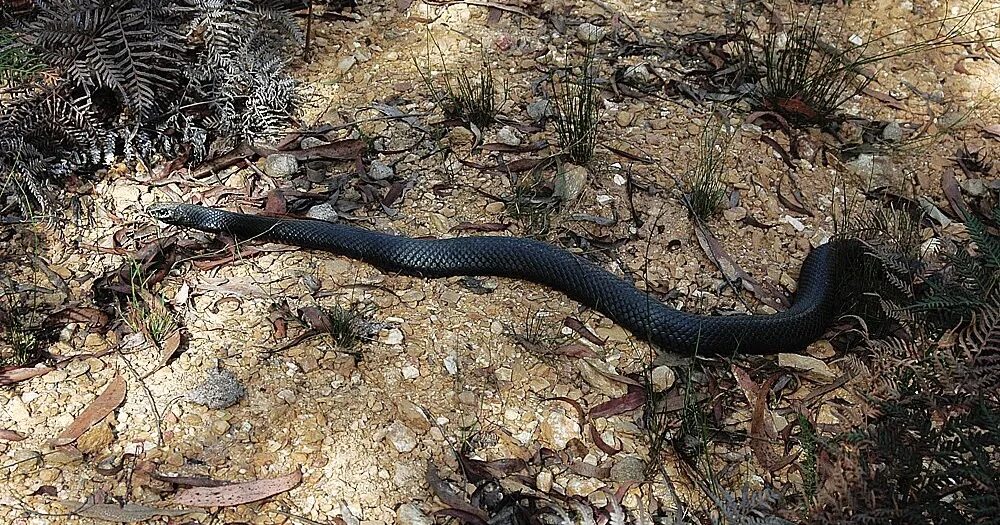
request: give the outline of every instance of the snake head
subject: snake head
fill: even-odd
[[[180,206],[176,203],[159,203],[149,206],[148,211],[151,216],[161,221],[168,223],[174,223],[182,218],[180,211]]]

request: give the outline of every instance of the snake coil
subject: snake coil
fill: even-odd
[[[842,275],[856,245],[850,240],[833,240],[811,251],[802,265],[794,300],[787,310],[768,315],[737,315],[715,316],[686,313],[663,304],[624,279],[581,257],[540,241],[516,237],[481,236],[440,239],[417,239],[366,230],[352,226],[313,220],[275,218],[236,213],[189,204],[167,203],[152,206],[149,211],[156,218],[168,224],[214,233],[225,233],[241,239],[261,239],[311,249],[323,250],[369,263],[382,270],[430,278],[463,275],[517,278],[548,286],[604,314],[634,334],[667,351],[700,355],[741,353],[762,354],[799,351],[821,336],[836,311],[839,292],[838,277]]]

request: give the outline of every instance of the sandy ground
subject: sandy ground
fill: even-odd
[[[601,315],[539,285],[504,279],[482,279],[477,290],[461,278],[430,280],[384,274],[366,265],[324,253],[278,249],[203,271],[181,257],[155,290],[180,328],[181,350],[164,366],[160,348],[126,329],[94,331],[80,321],[65,327],[47,352],[65,358],[46,374],[0,390],[0,426],[25,436],[24,441],[0,441],[0,515],[6,524],[57,523],[92,520],[61,515],[91,495],[166,508],[174,490],[153,473],[245,481],[303,473],[299,487],[263,502],[223,508],[216,522],[345,523],[416,523],[444,505],[433,496],[424,475],[430,463],[451,474],[457,469],[454,451],[464,447],[480,459],[535,458],[543,447],[565,453],[567,461],[534,468],[531,475],[555,492],[581,496],[599,506],[624,485],[626,508],[675,509],[659,473],[624,474],[625,466],[650,459],[639,410],[593,420],[597,435],[622,450],[612,456],[597,447],[589,428],[580,429],[573,403],[588,409],[628,392],[619,375],[643,374],[655,352]],[[434,4],[361,1],[356,20],[319,22],[314,61],[295,65],[310,98],[300,118],[304,126],[343,124],[380,115],[371,104],[391,105],[431,132],[396,124],[365,123],[359,127],[389,151],[371,158],[393,169],[380,191],[399,181],[407,189],[389,208],[369,204],[351,212],[363,227],[415,236],[452,237],[461,224],[509,223],[512,235],[532,234],[487,195],[510,196],[515,175],[474,167],[551,154],[471,151],[475,136],[461,128],[434,126],[443,119],[417,67],[426,68],[438,88],[447,71],[477,67],[480,45],[509,91],[500,122],[484,131],[484,143],[556,141],[552,126],[532,128],[527,106],[542,98],[535,90],[550,68],[581,60],[578,28],[585,21],[609,33],[598,47],[601,78],[628,66],[647,64],[667,80],[685,80],[679,73],[705,62],[678,45],[684,35],[733,28],[734,5],[719,2],[581,1],[552,0],[495,11],[489,2]],[[918,191],[945,209],[940,177],[960,147],[995,149],[996,139],[980,130],[996,122],[997,61],[972,44],[894,59],[883,65],[870,89],[897,97],[898,110],[868,95],[847,102],[843,113],[899,123],[906,137],[920,129],[929,140],[896,143],[876,153],[876,172],[844,162],[798,159],[791,170],[762,136],[789,147],[787,135],[746,123],[747,104],[730,109],[733,137],[723,178],[733,204],[707,224],[734,261],[756,279],[788,294],[807,251],[832,235],[838,205],[872,183],[909,196]],[[674,182],[689,170],[711,110],[663,88],[658,96],[635,98],[602,92],[601,142],[657,162],[647,165],[600,147],[580,195],[554,215],[545,239],[589,256],[686,310],[709,313],[747,311],[699,244]],[[349,178],[341,198],[362,200],[352,162],[327,162],[307,188],[302,176],[290,181],[262,175],[259,169],[232,168],[214,178],[148,183],[151,173],[113,170],[80,197],[89,213],[53,228],[5,226],[5,249],[38,256],[49,275],[9,262],[12,278],[51,290],[54,278],[66,282],[66,291],[41,294],[42,304],[87,305],[101,276],[121,268],[128,252],[174,234],[187,241],[206,237],[160,226],[143,211],[154,202],[181,200],[258,211],[268,190],[279,187],[318,192],[337,175]],[[843,375],[843,355],[821,346],[812,350],[823,369],[798,370],[801,382],[790,398],[805,401],[820,426],[850,425],[864,419],[863,384],[848,383],[813,396]],[[275,322],[285,310],[365,304],[376,332],[359,346],[360,360],[338,348],[329,337],[315,337],[283,349],[304,328],[291,321],[287,337]],[[751,408],[728,374],[730,366],[753,371],[775,366],[773,357],[703,363],[670,354],[660,358],[671,375],[708,382],[705,366],[723,376],[720,419],[732,432],[747,433]],[[852,2],[849,7],[826,6],[861,38],[890,33],[942,10],[924,2]],[[793,466],[768,474],[745,442],[712,444],[713,466],[725,486],[772,484],[791,494],[801,479]],[[50,444],[119,375],[128,385],[122,406],[69,447]],[[190,402],[185,396],[215,367],[231,371],[247,392],[235,406],[216,410]],[[509,337],[537,317],[553,348],[574,342],[595,352],[590,359],[538,353]],[[683,460],[670,446],[659,458],[683,502],[705,501]],[[816,150],[836,146],[828,134],[806,131],[793,140]],[[624,49],[615,39],[634,39],[633,26],[649,45],[641,52],[606,58]],[[577,319],[607,343],[595,346],[564,325],[565,318]],[[811,215],[797,212],[778,196],[796,184]],[[566,465],[587,462],[604,476],[586,476]],[[751,311],[772,311],[744,291]],[[774,407],[776,425],[781,426],[784,402]],[[124,469],[106,469],[125,454]],[[209,519],[197,514],[172,521]],[[904,42],[910,31],[889,40]],[[866,21],[878,13],[874,30]]]

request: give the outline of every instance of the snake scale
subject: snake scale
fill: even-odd
[[[352,226],[316,220],[277,218],[237,213],[190,204],[166,203],[152,206],[149,210],[153,217],[168,224],[214,233],[225,233],[241,239],[260,239],[311,249],[323,250],[371,264],[384,271],[430,278],[465,275],[506,277],[527,280],[562,292],[573,299],[604,314],[639,338],[647,340],[662,350],[691,355],[731,354],[737,352],[752,354],[768,354],[800,351],[821,336],[836,312],[840,293],[839,278],[845,274],[852,242],[835,239],[812,250],[802,265],[794,299],[789,309],[770,315],[701,315],[684,312],[664,304],[626,280],[577,255],[538,240],[498,236],[479,236],[439,239],[417,239],[377,232]]]

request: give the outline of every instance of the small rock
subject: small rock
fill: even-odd
[[[558,410],[547,413],[539,423],[539,429],[542,441],[548,444],[556,451],[563,450],[571,439],[582,439],[581,429],[578,421],[574,418],[569,417]]]
[[[826,363],[813,357],[803,355],[786,353],[782,353],[778,355],[778,365],[784,367],[804,372],[806,375],[821,381],[835,380],[836,376]]]
[[[27,421],[31,418],[27,407],[20,397],[12,396],[5,406],[5,414],[10,421],[22,423]]]
[[[401,330],[397,328],[392,328],[385,331],[383,337],[380,337],[380,343],[388,345],[398,345],[402,343],[404,339],[404,336]]]
[[[509,126],[504,126],[497,132],[497,137],[500,142],[506,145],[515,147],[521,145],[522,141],[517,135],[514,129]]]
[[[450,354],[443,359],[443,364],[448,374],[453,376],[458,374],[458,360],[456,355]]]
[[[420,375],[419,369],[412,365],[406,365],[401,368],[401,373],[403,378],[409,380],[417,379]]]
[[[554,115],[554,110],[548,99],[542,99],[529,103],[526,108],[527,113],[533,121],[539,121],[545,117]]]
[[[417,445],[417,436],[410,428],[400,421],[395,421],[387,428],[385,436],[399,453],[408,453],[415,449]]]
[[[38,479],[42,482],[46,483],[50,483],[56,481],[60,477],[61,473],[60,469],[50,468],[43,468],[38,474]]]
[[[42,382],[52,384],[56,383],[60,383],[68,379],[69,375],[66,370],[54,370],[42,376]]]
[[[826,359],[834,356],[836,352],[832,344],[827,340],[822,339],[814,342],[807,347],[806,351],[809,355],[818,359]]]
[[[974,179],[966,179],[960,183],[961,188],[968,194],[973,197],[981,197],[986,194],[986,186],[983,179],[978,178]]]
[[[294,392],[290,389],[285,388],[281,390],[276,394],[278,398],[282,400],[289,405],[294,404],[296,400],[296,396]]]
[[[453,126],[448,132],[444,140],[453,148],[459,148],[471,146],[476,140],[475,134],[467,128],[459,126]]]
[[[644,461],[637,456],[624,456],[613,465],[610,470],[610,476],[611,480],[619,483],[634,481],[641,481],[645,480],[645,473],[646,465]]]
[[[316,147],[324,146],[330,144],[328,141],[312,136],[308,136],[303,138],[300,142],[300,147],[303,149],[308,149]]]
[[[285,178],[294,174],[298,171],[299,167],[298,161],[294,155],[282,153],[274,153],[266,157],[264,164],[263,171],[268,175],[277,178]]]
[[[883,140],[890,142],[899,142],[902,138],[902,130],[899,124],[895,122],[890,122],[883,128],[882,132],[882,136]]]
[[[395,402],[399,419],[418,434],[423,434],[430,430],[431,425],[424,410],[414,403],[406,399]]]
[[[577,38],[582,42],[586,44],[595,44],[601,41],[606,35],[608,31],[607,29],[595,25],[588,22],[584,22],[578,26],[576,33]]]
[[[330,222],[337,222],[339,218],[337,211],[331,203],[323,203],[312,207],[306,212],[306,216],[313,219],[324,220]]]
[[[581,496],[585,497],[605,487],[605,483],[603,481],[593,478],[585,478],[573,477],[566,485],[566,494],[569,496]]]
[[[411,503],[406,503],[397,508],[396,513],[396,523],[402,525],[433,525],[434,521],[429,517],[415,504]]]
[[[349,55],[340,59],[337,64],[336,68],[339,73],[343,74],[350,70],[357,62],[357,58],[353,55]]]
[[[369,177],[374,180],[387,180],[395,175],[393,168],[378,160],[373,160],[370,166],[368,173]]]
[[[653,369],[651,373],[651,381],[655,392],[664,392],[672,387],[676,380],[676,375],[671,367],[663,365]]]
[[[238,379],[229,370],[210,369],[206,374],[203,382],[187,394],[187,399],[194,403],[206,406],[212,409],[223,409],[234,405],[246,395],[246,389]]]
[[[536,477],[536,487],[540,492],[544,493],[548,493],[552,489],[553,481],[553,476],[551,472],[547,471],[541,471]]]
[[[138,202],[141,192],[139,187],[134,185],[117,185],[112,190],[112,198],[116,203],[120,203],[123,207]]]
[[[503,212],[505,208],[505,204],[502,202],[490,202],[485,208],[486,213],[493,214],[497,214]]]
[[[804,223],[800,220],[794,217],[788,215],[784,215],[778,220],[792,226],[795,230],[799,232],[803,231],[806,227]]]
[[[738,206],[722,210],[723,216],[727,221],[731,222],[735,222],[741,220],[745,218],[747,214],[747,209],[741,206]]]
[[[568,202],[576,200],[580,195],[587,182],[588,172],[585,167],[569,164],[565,164],[560,172],[556,176],[553,195],[563,201]]]
[[[596,390],[606,395],[611,398],[617,398],[626,394],[627,389],[627,385],[612,378],[615,373],[604,361],[584,358],[576,361],[579,370],[583,379]]]
[[[627,127],[632,124],[634,117],[632,113],[626,110],[622,110],[617,113],[615,117],[618,125],[623,128]]]

